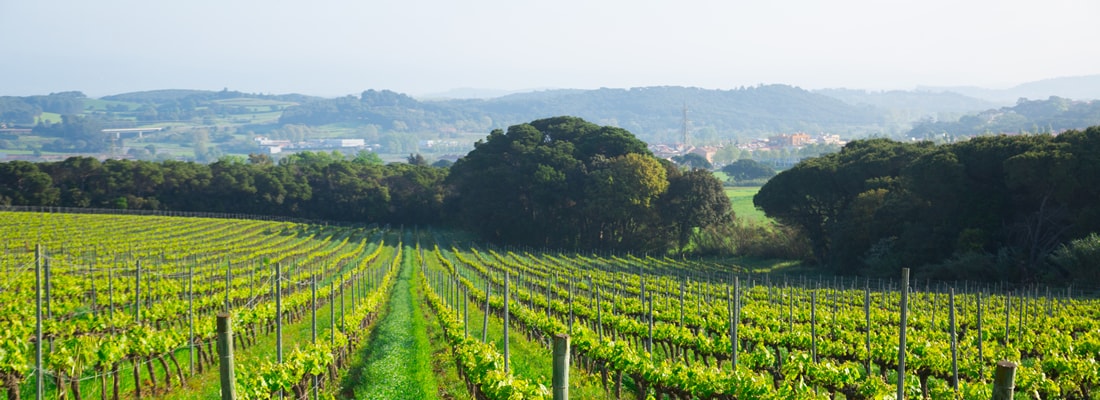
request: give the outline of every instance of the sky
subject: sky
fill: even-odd
[[[1100,23],[1100,0],[697,0],[658,1],[642,0],[175,0],[0,0],[0,95],[20,96],[79,90],[92,97],[153,89],[235,90],[252,93],[294,93],[330,97],[358,94],[370,88],[420,96],[460,88],[515,90],[539,88],[621,88],[668,85],[726,89],[763,84],[786,84],[809,89],[843,87],[874,90],[913,89],[919,85],[1003,88],[1041,79],[1100,74]]]

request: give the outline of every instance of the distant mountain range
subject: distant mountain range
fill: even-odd
[[[714,90],[685,87],[655,87],[587,90],[563,89],[521,93],[486,99],[422,100],[389,91],[366,91],[357,99],[349,97],[308,102],[286,109],[280,119],[282,123],[317,125],[356,123],[376,125],[383,130],[487,131],[541,118],[563,115],[577,116],[598,124],[622,127],[649,141],[677,141],[684,124],[685,109],[693,136],[702,141],[736,140],[781,132],[830,132],[854,135],[875,131],[882,122],[882,112],[869,106],[849,104],[834,98],[787,85],[764,85],[730,90]]]
[[[410,133],[421,139],[467,139],[500,128],[552,116],[573,115],[598,124],[622,127],[649,142],[678,142],[686,121],[692,139],[699,143],[749,140],[778,133],[834,133],[849,138],[877,135],[898,138],[940,136],[945,132],[960,135],[989,132],[1011,132],[1081,128],[1100,123],[1091,113],[1100,103],[1086,100],[1100,98],[1100,75],[1029,82],[1009,89],[951,88],[924,87],[911,91],[872,91],[845,89],[806,90],[788,85],[763,85],[724,90],[669,86],[622,89],[556,89],[513,92],[482,89],[461,89],[419,98],[386,90],[367,90],[356,96],[325,98],[295,94],[270,95],[237,92],[170,89],[119,94],[91,100],[78,91],[26,97],[0,96],[0,126],[32,126],[45,113],[61,115],[81,113],[93,116],[99,125],[117,127],[194,121],[200,125],[231,124],[252,132],[265,134],[292,125],[323,128],[317,130],[293,128],[303,132],[339,131],[366,136],[369,140],[382,140],[382,135],[405,136]],[[1018,102],[1024,96],[1031,101]]]
[[[876,92],[872,91],[845,89],[821,89],[813,92],[841,100],[849,104],[873,107],[888,113],[896,120],[900,122],[912,121],[927,117],[937,117],[947,115],[959,115],[993,108],[1003,105],[998,103],[952,92],[914,91],[905,91],[897,90]]]
[[[969,86],[949,87],[923,86],[918,87],[917,91],[942,92],[952,92],[1005,105],[1015,104],[1018,99],[1025,98],[1032,100],[1046,99],[1053,96],[1077,100],[1089,100],[1100,99],[1100,74],[1074,77],[1061,77],[1025,83],[1006,89],[992,89]]]
[[[420,100],[438,100],[461,99],[490,99],[514,94],[538,91],[553,90],[557,88],[542,88],[511,90],[498,89],[476,88],[470,88],[456,88],[441,92],[417,94],[411,96]]]
[[[930,139],[935,138],[960,137],[984,134],[1015,133],[1056,133],[1071,129],[1081,129],[1100,124],[1100,100],[1082,101],[1053,96],[1042,100],[1019,100],[1014,106],[989,109],[976,113],[964,115],[956,120],[945,120],[925,119],[914,123],[914,127],[906,136],[913,138]]]

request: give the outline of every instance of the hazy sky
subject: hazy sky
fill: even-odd
[[[727,89],[764,83],[782,83],[808,88],[841,87],[876,89],[911,89],[918,85],[975,85],[998,88],[1046,78],[1100,74],[1100,1],[1094,0],[559,0],[347,0],[175,0],[0,0],[0,95],[28,95],[78,89],[93,97],[139,90],[178,88],[338,96],[370,89],[387,89],[416,95],[466,87],[499,89],[624,87],[674,85]]]

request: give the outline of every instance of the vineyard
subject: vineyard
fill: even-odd
[[[767,276],[707,262],[627,254],[587,254],[474,245],[431,230],[186,217],[0,212],[0,373],[8,398],[218,398],[220,392],[216,316],[227,316],[232,325],[236,399],[409,398],[508,399],[551,398],[551,345],[554,334],[568,334],[571,345],[570,391],[578,398],[735,399],[873,399],[897,397],[991,399],[996,364],[1004,359],[1015,363],[1015,398],[1100,399],[1100,302],[1062,288],[886,281],[835,277]],[[416,331],[439,328],[431,344]],[[439,356],[420,354],[437,347]]]

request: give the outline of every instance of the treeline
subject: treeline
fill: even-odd
[[[32,125],[43,112],[62,114],[76,114],[82,112],[86,97],[83,93],[76,91],[53,93],[46,95],[41,95],[21,97],[11,96],[0,96],[0,123],[7,123],[25,125]]]
[[[298,153],[281,159],[277,164],[265,155],[254,155],[248,159],[228,158],[209,164],[173,161],[158,162],[119,160],[100,161],[86,157],[74,157],[60,162],[34,163],[19,161],[0,163],[0,205],[22,205],[240,213],[332,220],[389,223],[425,224],[439,222],[443,197],[442,183],[447,171],[443,169],[399,163],[384,165],[376,158],[361,156],[348,159],[338,153]]]
[[[365,125],[371,125],[385,131],[411,132],[434,131],[487,131],[492,125],[492,120],[479,113],[438,104],[434,102],[422,102],[403,94],[385,90],[366,90],[359,97],[349,96],[308,102],[286,108],[279,119],[280,124],[322,125],[337,123]]]
[[[222,103],[218,100],[243,99],[259,99],[293,103],[317,100],[318,98],[296,94],[276,95],[250,94],[237,91],[158,90],[153,91],[130,93],[104,97],[103,100],[120,101],[141,104],[135,108],[126,107],[120,110],[115,110],[115,115],[121,119],[133,118],[143,122],[174,121],[203,120],[211,118],[254,113],[253,109],[247,106]],[[283,106],[267,106],[272,111],[280,110]]]
[[[906,143],[880,139],[851,142],[838,153],[806,160],[772,178],[755,197],[754,204],[782,223],[799,227],[811,242],[815,259],[839,272],[895,275],[900,267],[913,267],[918,275],[942,279],[996,279],[1030,281],[1100,280],[1100,239],[1094,233],[1100,229],[1100,126],[1080,131],[1068,131],[1058,135],[983,136],[955,144]]]
[[[928,119],[917,122],[908,134],[909,137],[931,140],[945,136],[956,137],[1002,133],[1053,133],[1071,129],[1079,129],[1100,124],[1100,101],[1079,101],[1053,96],[1045,100],[1037,100],[1019,99],[1014,106],[987,110],[976,114],[963,116],[957,121],[936,121]]]
[[[572,117],[557,117],[509,127],[508,131],[494,130],[475,150],[448,169],[427,166],[423,157],[409,156],[410,163],[384,164],[370,152],[349,159],[338,153],[296,153],[274,161],[266,155],[222,159],[211,164],[173,161],[158,162],[96,159],[81,156],[54,163],[0,162],[0,204],[261,214],[302,218],[394,224],[453,225],[495,242],[570,248],[606,248],[628,250],[686,249],[696,233],[732,219],[730,204],[719,181],[707,170],[682,171],[670,162],[655,158],[641,141],[623,129],[597,125]]]
[[[225,89],[218,91],[171,89],[164,89],[120,94],[102,97],[103,100],[139,103],[148,103],[159,104],[177,101],[182,101],[204,103],[209,101],[242,98],[253,98],[293,102],[303,102],[321,99],[317,97],[295,94],[287,94],[275,95],[255,93],[247,93]]]
[[[105,128],[112,127],[119,127],[96,116],[87,116],[71,114],[63,114],[59,123],[43,122],[34,126],[32,133],[50,140],[41,144],[41,150],[59,152],[102,152],[108,150],[111,144],[111,137],[101,131]],[[12,148],[16,140],[0,144],[0,148]]]

